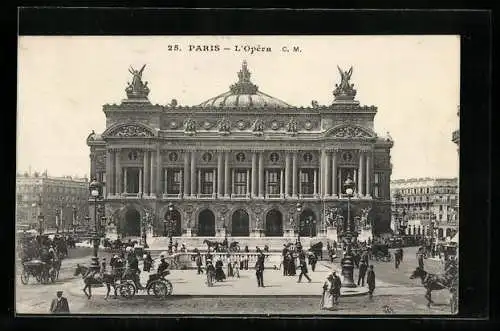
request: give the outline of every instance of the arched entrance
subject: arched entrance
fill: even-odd
[[[317,220],[315,218],[314,212],[310,209],[305,209],[300,215],[299,232],[300,236],[316,236],[316,224]]]
[[[240,210],[235,211],[232,216],[232,222],[231,235],[234,236],[249,236],[249,217],[248,213],[244,210],[242,209],[238,209]]]
[[[269,237],[278,236],[283,236],[283,217],[281,212],[275,209],[271,209],[266,215],[266,218],[265,223],[266,221],[265,235]]]
[[[141,227],[141,218],[140,213],[135,209],[131,208],[127,209],[127,210],[125,214],[124,223],[122,234],[125,236],[140,236],[141,232],[140,225]]]
[[[215,236],[215,217],[213,213],[213,212],[208,209],[206,209],[201,212],[200,213],[198,217],[198,236],[208,236],[210,237]]]
[[[173,236],[181,236],[182,234],[181,219],[181,215],[179,211],[174,209],[173,211],[167,211],[164,216],[163,230],[163,234],[164,236],[168,236],[169,226],[168,221],[170,216],[171,223],[172,229],[171,227],[172,235]]]
[[[450,228],[446,228],[445,234],[446,232],[446,237],[450,237],[451,238],[453,234],[452,233],[452,229]]]

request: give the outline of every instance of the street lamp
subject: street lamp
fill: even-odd
[[[42,235],[43,233],[43,229],[44,215],[40,213],[38,216],[39,228],[39,235]]]
[[[73,205],[72,208],[72,222],[71,226],[74,234],[75,231],[75,226],[76,222],[77,210],[75,205]]]
[[[302,211],[302,205],[299,201],[299,203],[297,203],[296,208],[297,213],[295,225],[296,224],[298,228],[298,242],[300,242],[300,215]]]
[[[349,176],[344,183],[345,191],[348,201],[347,226],[342,228],[346,230],[343,231],[342,238],[344,240],[346,247],[346,251],[341,261],[342,272],[341,272],[344,279],[342,283],[342,287],[354,288],[356,285],[353,278],[353,268],[354,270],[353,258],[351,253],[352,237],[356,235],[353,230],[353,226],[350,213],[350,200],[353,195],[355,183],[354,183]]]
[[[169,203],[168,208],[168,218],[164,224],[164,230],[165,228],[166,223],[168,223],[168,234],[169,238],[168,251],[169,254],[172,254],[172,248],[173,244],[172,239],[172,212],[174,211],[174,207],[173,203]]]
[[[142,220],[141,229],[142,243],[144,247],[144,248],[148,248],[147,239],[147,235],[146,233],[147,229],[147,225],[149,224],[150,216],[150,215],[147,211],[146,213]]]
[[[98,251],[99,246],[100,242],[99,231],[99,226],[97,216],[97,206],[98,200],[101,194],[100,190],[102,185],[94,178],[89,185],[89,189],[91,197],[94,198],[94,224],[93,249],[93,255],[91,264],[91,268],[99,268]]]

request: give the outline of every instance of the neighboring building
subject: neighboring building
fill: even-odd
[[[73,218],[81,224],[88,213],[88,181],[86,178],[56,177],[49,177],[45,174],[40,175],[37,173],[32,175],[26,174],[16,176],[16,218],[18,226],[39,228],[38,217],[40,214],[44,216],[43,225],[44,229],[55,229],[58,224],[60,230],[69,229],[73,223]]]
[[[314,100],[311,107],[296,107],[262,92],[251,81],[247,65],[244,61],[237,80],[227,92],[212,98],[196,106],[178,106],[175,99],[167,106],[154,105],[148,100],[149,88],[142,80],[142,71],[133,70],[133,80],[126,89],[127,97],[121,104],[103,105],[107,126],[103,133],[91,133],[86,140],[90,149],[91,177],[105,183],[104,190],[105,212],[122,235],[137,236],[141,233],[141,220],[151,216],[154,235],[166,235],[164,220],[171,219],[175,221],[173,235],[217,236],[225,231],[232,236],[266,236],[279,237],[293,234],[293,223],[289,221],[300,219],[299,231],[304,235],[315,234],[324,229],[325,211],[338,206],[347,214],[347,199],[344,193],[343,183],[349,175],[356,183],[355,196],[352,200],[352,215],[358,216],[369,208],[368,216],[375,234],[389,232],[391,212],[389,185],[391,173],[390,151],[394,143],[390,137],[380,137],[372,130],[377,108],[373,106],[362,106],[354,99],[356,92],[349,80],[353,70],[341,72],[342,80],[333,92],[335,99],[331,105],[319,106]],[[303,207],[299,217],[296,206],[299,201]],[[170,214],[168,204],[173,204]]]
[[[458,192],[458,182],[457,178],[416,178],[412,179],[391,180],[391,196],[393,208],[398,213],[393,213],[393,227],[396,232],[399,232],[400,219],[404,211],[404,219],[406,227],[405,234],[410,235],[425,236],[427,237],[432,236],[432,222],[436,228],[435,234],[441,239],[445,237],[452,237],[458,229],[457,214]]]
[[[460,130],[458,129],[452,133],[452,142],[456,144],[457,146],[458,157],[460,157]],[[459,186],[458,184],[457,191],[457,207],[456,205],[457,213],[457,223],[459,219]],[[460,115],[460,107],[458,112],[457,113],[458,118]]]

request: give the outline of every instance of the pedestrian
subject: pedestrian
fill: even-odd
[[[199,251],[196,255],[196,261],[195,259],[196,263],[197,269],[197,274],[203,274],[202,265],[202,258],[200,253]]]
[[[70,313],[68,302],[66,298],[62,296],[63,292],[64,291],[57,291],[56,296],[58,296],[54,299],[52,301],[50,309],[50,312],[54,314],[66,314]]]
[[[359,272],[357,285],[359,286],[361,282],[361,286],[364,286],[365,281],[365,277],[368,267],[367,263],[362,259],[360,262],[359,268]]]
[[[245,270],[248,270],[249,268],[249,258],[248,254],[245,254],[244,259],[244,266]]]
[[[301,270],[300,274],[299,275],[297,283],[300,283],[303,275],[306,278],[310,284],[311,280],[308,275],[308,271],[306,261],[305,263],[305,259],[301,259],[300,262],[299,267]]]
[[[264,287],[263,278],[264,265],[264,261],[263,254],[260,254],[258,257],[255,265],[258,287]]]
[[[375,273],[373,269],[373,265],[370,265],[367,275],[367,282],[369,290],[369,297],[372,298],[375,287]]]
[[[206,262],[206,268],[207,282],[207,286],[209,287],[213,287],[213,281],[215,277],[215,269],[210,259],[209,258]]]
[[[288,276],[289,274],[289,263],[290,265],[288,253],[287,253],[283,255],[282,265],[283,271],[283,276]]]
[[[403,248],[400,247],[398,250],[400,254],[400,262],[403,262]]]
[[[230,277],[234,277],[233,269],[233,265],[231,257],[231,256],[228,252],[227,257],[227,276]]]
[[[329,274],[323,286],[323,292],[321,301],[320,305],[321,309],[332,310],[334,306],[334,299],[333,295],[334,279],[333,274]]]
[[[419,253],[418,256],[418,266],[422,269],[424,269],[424,257],[423,253]]]
[[[400,264],[400,255],[399,250],[396,250],[394,254],[395,265],[395,269],[398,269]]]
[[[236,257],[234,261],[233,262],[233,266],[234,276],[238,278],[240,278],[239,269],[240,271],[240,264],[241,262],[239,257]]]
[[[309,264],[311,265],[311,269],[314,273],[315,269],[317,263],[317,259],[318,260],[315,254],[313,253],[309,255]]]
[[[337,275],[336,271],[334,271],[332,272],[333,280],[333,289],[332,287],[333,302],[334,304],[338,304],[338,298],[340,297],[341,293],[341,280],[339,276]]]

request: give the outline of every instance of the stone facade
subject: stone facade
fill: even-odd
[[[44,217],[43,229],[55,229],[57,224],[61,230],[67,230],[72,229],[72,226],[79,224],[83,225],[85,216],[88,214],[88,180],[84,178],[58,177],[50,177],[45,173],[41,175],[37,173],[31,175],[27,173],[25,175],[16,175],[16,224],[18,225],[39,228],[38,217],[41,213]]]
[[[147,219],[155,235],[165,235],[166,220],[174,220],[169,225],[176,235],[214,236],[223,233],[244,236],[260,235],[281,236],[294,230],[314,236],[326,231],[325,216],[330,208],[341,208],[347,211],[347,198],[344,193],[343,183],[349,175],[356,183],[355,193],[351,201],[353,216],[366,208],[375,234],[389,231],[391,210],[389,186],[391,173],[390,150],[394,144],[390,137],[379,137],[373,130],[373,120],[378,108],[371,106],[361,106],[354,98],[356,91],[343,80],[341,86],[337,86],[334,103],[325,106],[295,107],[262,92],[250,80],[250,74],[245,63],[238,74],[238,81],[230,87],[230,91],[195,106],[177,106],[175,99],[168,105],[153,105],[148,99],[149,88],[142,81],[142,71],[131,71],[135,81],[127,89],[128,98],[118,105],[104,105],[103,110],[106,116],[106,129],[102,134],[91,133],[86,140],[90,150],[90,175],[104,183],[105,209],[113,224],[126,235],[138,235],[139,223]],[[298,202],[302,205],[301,213],[296,212]]]
[[[406,225],[405,234],[410,235],[423,236],[428,237],[432,236],[432,223],[434,222],[436,236],[441,239],[445,237],[452,237],[458,229],[458,182],[457,178],[411,178],[413,179],[395,180],[391,181],[391,193],[393,208],[401,213],[404,209]],[[398,225],[400,220],[393,219],[393,228],[399,233]]]

